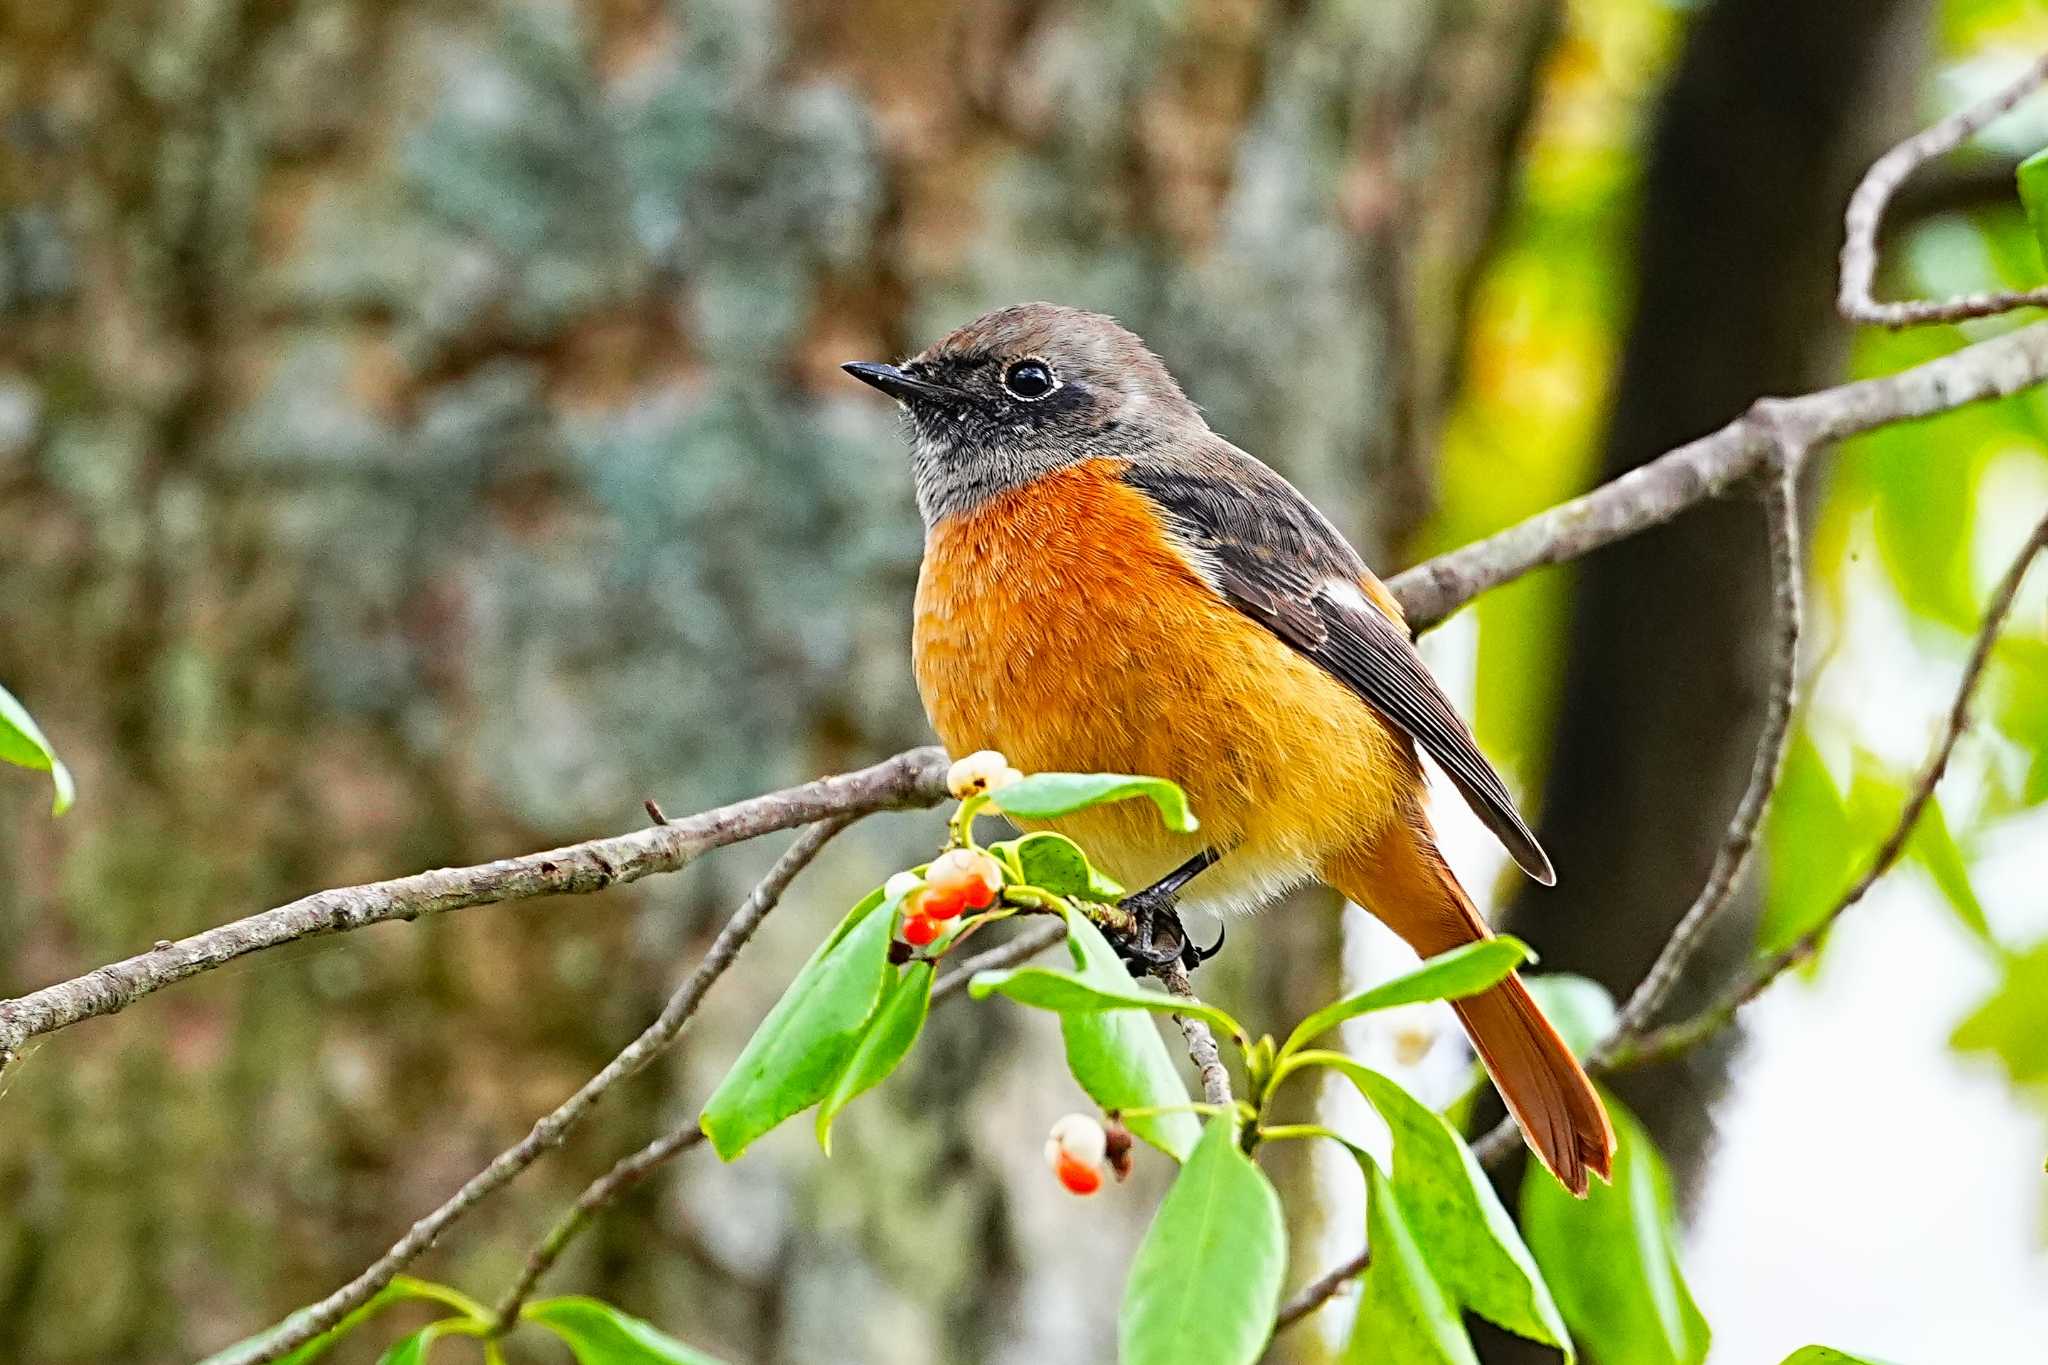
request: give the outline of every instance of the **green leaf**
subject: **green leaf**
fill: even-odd
[[[1367,1185],[1367,1235],[1372,1259],[1364,1274],[1357,1316],[1342,1359],[1343,1365],[1479,1365],[1456,1305],[1433,1275],[1422,1250],[1417,1231],[1410,1226],[1393,1184],[1368,1156],[1361,1159]]]
[[[919,1037],[927,1017],[933,980],[933,964],[926,961],[913,962],[887,990],[885,998],[868,1022],[853,1053],[820,1104],[815,1128],[820,1147],[830,1156],[830,1128],[838,1113],[853,1099],[879,1083],[896,1069]]]
[[[1315,1011],[1295,1029],[1279,1052],[1283,1058],[1345,1021],[1372,1011],[1425,1001],[1455,999],[1479,993],[1498,983],[1530,956],[1527,946],[1512,936],[1502,935],[1469,944],[1425,960],[1417,969]]]
[[[1272,1332],[1286,1261],[1286,1234],[1280,1201],[1269,1180],[1238,1147],[1235,1116],[1221,1113],[1210,1120],[1165,1198],[1133,1262],[1119,1318],[1119,1359],[1122,1365],[1250,1365],[1259,1359]]]
[[[1524,976],[1523,981],[1545,1015],[1577,1057],[1584,1058],[1611,1032],[1618,1018],[1618,1009],[1613,997],[1603,985],[1586,977],[1568,973]]]
[[[1886,1363],[1870,1358],[1855,1356],[1829,1347],[1814,1345],[1802,1348],[1786,1359],[1781,1365],[1886,1365]]]
[[[1125,974],[1120,982],[1105,983],[1079,975],[1037,966],[979,972],[969,984],[970,995],[980,1000],[995,992],[1020,1003],[1065,1014],[1137,1008],[1160,1014],[1176,1014],[1203,1019],[1235,1039],[1246,1036],[1238,1022],[1223,1009],[1142,986]]]
[[[1792,944],[1822,919],[1848,884],[1859,847],[1847,803],[1839,792],[1810,736],[1802,730],[1788,748],[1783,777],[1775,794],[1765,823],[1767,898],[1757,935],[1760,952],[1774,953]]]
[[[842,928],[811,957],[757,1030],[705,1106],[699,1123],[723,1161],[734,1160],[748,1145],[786,1119],[826,1097],[853,1052],[893,970],[886,959],[896,915],[875,896],[875,906]]]
[[[1711,1332],[1682,1277],[1675,1246],[1673,1205],[1668,1174],[1661,1157],[1633,1116],[1609,1095],[1606,1100],[1618,1140],[1611,1185],[1595,1184],[1584,1199],[1575,1198],[1533,1162],[1521,1191],[1522,1228],[1575,1339],[1594,1360],[1635,1365],[1696,1365],[1705,1360]]]
[[[1411,1231],[1431,1275],[1453,1302],[1512,1332],[1565,1351],[1567,1362],[1573,1358],[1567,1326],[1532,1255],[1468,1146],[1443,1118],[1391,1079],[1338,1054],[1315,1053],[1317,1058],[1349,1079],[1386,1122],[1394,1138],[1393,1174],[1406,1227]],[[1376,1232],[1368,1244],[1377,1248]]]
[[[2017,169],[2018,192],[2044,262],[2048,264],[2048,148],[2023,160]]]
[[[336,1325],[280,1358],[278,1365],[309,1365],[371,1318],[394,1303],[410,1301],[427,1301],[440,1303],[470,1316],[473,1321],[488,1321],[488,1310],[452,1288],[407,1276],[398,1276],[361,1306],[343,1317]],[[272,1336],[284,1324],[277,1324],[208,1358],[199,1365],[214,1365]]]
[[[2048,1081],[2048,940],[2008,959],[2004,964],[2005,978],[1996,991],[1952,1032],[1951,1045],[1959,1051],[1989,1053],[2001,1061],[2015,1085],[2026,1086]]]
[[[1152,800],[1168,830],[1181,833],[1193,832],[1198,826],[1181,787],[1164,779],[1114,774],[1037,773],[1000,790],[995,796],[995,806],[1005,814],[1026,819],[1051,819],[1095,806],[1141,797]]]
[[[1172,1055],[1150,1015],[1134,1008],[1061,1014],[1060,1019],[1069,1070],[1085,1093],[1104,1109],[1151,1109],[1189,1104],[1187,1089]],[[1066,915],[1068,927],[1067,946],[1081,978],[1106,991],[1130,986],[1130,978],[1121,960],[1087,916],[1071,910]],[[1201,1125],[1194,1113],[1180,1112],[1126,1118],[1126,1124],[1134,1134],[1179,1160],[1185,1157],[1201,1135]]]
[[[455,1333],[474,1336],[482,1332],[482,1324],[469,1318],[450,1318],[433,1323],[402,1339],[379,1356],[378,1365],[426,1365],[433,1345],[443,1337]]]
[[[1974,892],[1966,860],[1949,826],[1939,799],[1928,800],[1911,835],[1907,851],[1922,865],[1965,927],[1983,943],[1997,946],[1984,908]]]
[[[564,1296],[531,1303],[521,1312],[522,1319],[547,1327],[565,1342],[578,1365],[722,1365],[716,1358],[693,1349],[658,1330],[650,1324],[591,1297]]]
[[[1050,831],[1040,831],[992,846],[990,852],[1009,861],[1023,882],[1067,898],[1114,904],[1126,894],[1122,886],[1093,867],[1082,848],[1066,836]]]
[[[56,756],[46,737],[22,704],[5,687],[0,687],[0,760],[29,769],[51,773],[54,788],[53,814],[60,815],[70,808],[75,798],[75,787],[68,769]]]

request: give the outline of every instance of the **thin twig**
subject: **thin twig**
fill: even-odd
[[[1732,899],[1751,860],[1758,832],[1782,772],[1795,705],[1799,669],[1798,646],[1802,628],[1801,539],[1797,521],[1796,480],[1805,453],[1793,448],[1766,481],[1764,489],[1773,608],[1775,652],[1769,701],[1754,753],[1749,779],[1702,887],[1602,1041],[1587,1058],[1588,1070],[1598,1075],[1649,1028],[1705,938],[1706,930]],[[1505,1159],[1518,1145],[1519,1132],[1512,1117],[1505,1117],[1473,1145],[1476,1154],[1489,1166]]]
[[[1306,1318],[1329,1300],[1345,1290],[1370,1265],[1371,1253],[1368,1247],[1309,1284],[1283,1306],[1276,1317],[1274,1329],[1276,1333]]]
[[[26,1040],[93,1017],[115,1013],[151,993],[249,954],[300,940],[396,920],[409,921],[462,908],[557,894],[587,893],[685,867],[706,851],[834,816],[933,805],[946,797],[944,751],[931,746],[906,752],[857,772],[827,778],[629,833],[471,867],[435,870],[372,884],[327,890],[208,930],[12,1000],[0,1001],[0,1063],[7,1062]]]
[[[702,1129],[694,1120],[649,1143],[621,1161],[588,1185],[569,1210],[531,1251],[518,1277],[496,1306],[491,1336],[501,1336],[515,1327],[519,1311],[538,1283],[595,1216],[670,1159],[701,1144],[706,1139]]]
[[[1878,265],[1877,237],[1885,209],[1895,191],[1919,166],[1954,149],[2048,81],[2048,55],[2036,60],[2020,78],[1988,98],[1945,119],[1897,145],[1873,163],[1849,201],[1845,215],[1845,240],[1841,255],[1838,312],[1849,321],[1878,324],[1892,328],[1981,317],[2030,306],[2048,306],[2048,288],[1975,293],[1943,300],[1879,303],[1872,294]]]
[[[541,1279],[595,1216],[665,1162],[698,1145],[704,1136],[694,1119],[625,1158],[587,1186],[571,1208],[530,1252],[520,1275],[496,1308],[495,1334],[509,1331],[521,1306]],[[1045,917],[1008,942],[966,959],[934,987],[930,1003],[935,1007],[959,994],[976,973],[1019,965],[1065,938],[1065,924],[1056,917]]]
[[[1799,461],[1795,458],[1768,480],[1764,488],[1774,615],[1774,661],[1768,710],[1757,742],[1748,783],[1705,882],[1651,968],[1621,1011],[1610,1035],[1591,1056],[1596,1067],[1611,1059],[1621,1044],[1647,1027],[1656,1017],[1703,940],[1706,929],[1731,900],[1751,860],[1759,829],[1782,773],[1797,693],[1802,612],[1800,533],[1797,520],[1796,485]]]
[[[1039,922],[1030,925],[1007,942],[967,958],[934,985],[930,1002],[935,1006],[964,989],[973,976],[981,972],[1008,968],[1025,962],[1064,939],[1066,931],[1064,922],[1056,916],[1046,916]]]
[[[1942,734],[1934,751],[1914,783],[1887,838],[1878,849],[1867,869],[1826,913],[1787,947],[1759,961],[1725,989],[1715,1002],[1690,1019],[1647,1034],[1611,1058],[1613,1067],[1644,1065],[1685,1050],[1725,1026],[1743,1006],[1758,996],[1785,971],[1810,957],[1839,918],[1862,899],[1902,856],[1969,722],[1971,705],[1993,650],[2028,571],[2048,543],[2048,518],[2042,520],[2009,566],[1994,593],[1955,692]]]
[[[568,1133],[607,1092],[660,1055],[684,1029],[713,983],[724,973],[792,881],[830,839],[858,817],[837,814],[810,826],[796,838],[717,935],[704,957],[646,1030],[558,1108],[537,1122],[526,1137],[496,1157],[441,1206],[417,1222],[378,1261],[328,1297],[293,1314],[271,1332],[218,1357],[218,1365],[256,1365],[275,1360],[322,1333],[370,1299],[431,1246],[457,1220],[565,1139]]]
[[[1388,581],[1411,626],[1418,631],[1438,623],[1464,603],[1540,567],[1563,563],[1665,522],[1702,501],[1729,492],[1779,456],[1789,435],[1804,449],[1815,450],[1851,435],[2014,393],[2048,380],[2048,323],[2039,323],[1975,344],[1896,374],[1853,382],[1787,399],[1762,399],[1727,426],[1677,448],[1581,496],[1534,515],[1486,539],[1430,560]]]
[[[1233,1103],[1231,1082],[1214,1035],[1207,1024],[1200,1019],[1176,1014],[1172,1017],[1181,1030],[1192,1062],[1202,1083],[1205,1101],[1210,1104],[1229,1105]],[[1176,961],[1154,969],[1153,975],[1164,984],[1169,993],[1190,1000],[1197,998],[1184,967]]]

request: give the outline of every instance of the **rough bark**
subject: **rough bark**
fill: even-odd
[[[0,670],[66,750],[86,798],[54,827],[25,787],[0,791],[0,995],[310,890],[621,829],[647,794],[687,811],[872,759],[925,738],[903,661],[916,532],[891,413],[836,373],[840,359],[899,352],[986,305],[1042,296],[1113,309],[1150,336],[1229,433],[1297,477],[1369,546],[1384,543],[1422,501],[1365,496],[1380,481],[1421,489],[1462,283],[1484,248],[1547,0],[1481,7],[1445,3],[841,4],[817,0],[437,0],[27,0],[0,6],[7,132],[0,161]],[[400,1212],[430,1208],[643,1025],[717,920],[761,869],[743,852],[582,908],[377,931],[180,987],[149,1028],[91,1024],[24,1057],[0,1110],[1,1355],[52,1362],[187,1360],[333,1288],[388,1246]],[[936,1037],[914,1073],[850,1119],[829,1166],[795,1144],[713,1175],[693,1153],[575,1249],[560,1274],[738,1360],[1088,1359],[1106,1330],[1147,1189],[1081,1253],[1045,1213],[1037,1141],[1074,1095],[1018,1080],[1058,1074],[1046,1031],[994,1009]],[[679,1116],[780,985],[763,971],[681,1053],[618,1096],[620,1131],[582,1138],[509,1189],[502,1209],[420,1269],[488,1287],[584,1182]],[[754,951],[793,964],[836,905],[929,838],[922,824],[884,819],[844,839]],[[1334,960],[1315,933],[1287,931],[1264,964],[1296,991]]]

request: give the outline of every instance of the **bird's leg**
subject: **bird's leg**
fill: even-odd
[[[1224,941],[1220,934],[1216,944],[1205,951],[1191,943],[1175,907],[1178,896],[1193,879],[1218,861],[1222,854],[1206,848],[1152,885],[1124,897],[1120,907],[1131,912],[1134,926],[1130,939],[1113,942],[1135,976],[1180,960],[1192,969],[1219,952]],[[1156,946],[1159,929],[1170,924],[1167,947]]]

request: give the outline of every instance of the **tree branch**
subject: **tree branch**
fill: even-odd
[[[1845,240],[1841,255],[1838,312],[1849,321],[1878,324],[1892,328],[1981,317],[2029,306],[2048,306],[2048,289],[1975,293],[1938,301],[1878,302],[1872,293],[1878,264],[1877,239],[1884,211],[1898,187],[1921,165],[1954,149],[2048,81],[2048,56],[2041,57],[2016,81],[1988,98],[1949,117],[1902,142],[1873,163],[1849,201],[1845,215]]]
[[[270,1332],[217,1356],[218,1365],[258,1365],[278,1359],[331,1327],[366,1302],[434,1244],[447,1228],[564,1140],[569,1132],[607,1092],[660,1055],[684,1029],[711,986],[725,971],[797,875],[832,837],[859,816],[835,813],[802,831],[717,935],[697,967],[671,997],[655,1021],[569,1099],[535,1124],[526,1137],[501,1153],[438,1208],[415,1223],[386,1254],[342,1288],[290,1316]]]
[[[501,1335],[516,1325],[517,1312],[539,1282],[598,1212],[622,1196],[663,1163],[701,1144],[705,1137],[694,1119],[624,1158],[586,1187],[573,1205],[530,1252],[519,1277],[496,1307],[493,1335]],[[1055,917],[1045,917],[1008,942],[967,959],[934,986],[930,1003],[934,1007],[959,995],[976,973],[1019,965],[1065,938],[1065,924]]]
[[[116,1013],[148,994],[241,957],[292,942],[396,920],[409,921],[466,907],[558,894],[588,893],[655,874],[679,871],[706,851],[834,816],[933,805],[945,798],[946,755],[934,746],[906,752],[864,770],[820,780],[638,831],[470,867],[434,870],[373,884],[327,890],[217,927],[0,1004],[0,1068],[30,1039],[96,1016]]]
[[[1976,344],[1896,374],[1849,383],[1788,399],[1762,399],[1724,428],[1679,447],[1579,497],[1549,509],[1492,536],[1409,569],[1388,583],[1418,632],[1440,622],[1459,606],[1536,568],[1562,563],[1667,521],[1693,505],[1731,490],[1791,447],[1810,450],[1876,428],[2015,393],[2048,379],[2048,323],[2040,323]]]
[[[1203,1087],[1205,1101],[1210,1104],[1229,1105],[1234,1102],[1228,1070],[1221,1059],[1218,1043],[1207,1023],[1197,1018],[1174,1014],[1173,1018],[1181,1031]],[[1191,1000],[1196,998],[1185,968],[1177,961],[1155,969],[1153,973],[1173,995]]]
[[[1056,916],[1045,916],[1042,921],[1028,926],[1007,942],[968,958],[934,985],[930,1003],[935,1006],[965,989],[972,977],[980,972],[1003,969],[1021,964],[1064,939],[1066,931],[1064,922]]]
[[[1687,1049],[1727,1025],[1740,1008],[1759,995],[1785,971],[1810,957],[1833,924],[1897,863],[1947,767],[1956,746],[1968,726],[1970,708],[1993,649],[2031,565],[2048,545],[2048,517],[2044,517],[2012,562],[1995,590],[1956,689],[1942,734],[1931,757],[1915,781],[1891,831],[1862,875],[1817,922],[1789,946],[1759,961],[1727,987],[1716,1001],[1692,1018],[1648,1034],[1617,1050],[1609,1064],[1615,1068],[1648,1064]]]

